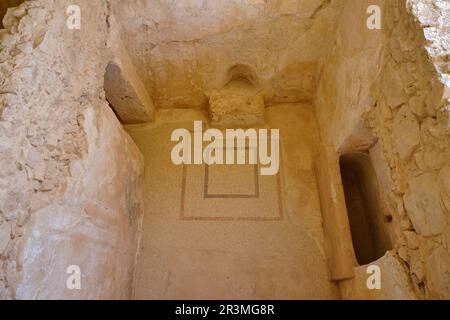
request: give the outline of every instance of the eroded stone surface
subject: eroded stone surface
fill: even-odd
[[[361,266],[355,268],[355,275],[354,279],[342,282],[341,287],[344,299],[361,299],[384,300],[415,300],[416,296],[408,275],[408,271],[401,263],[395,255],[388,251],[385,256],[372,263],[380,268],[381,288],[378,290],[370,290],[367,286],[367,280],[370,274],[367,271],[368,265]]]
[[[383,206],[393,219],[389,229],[395,244],[393,253],[408,264],[415,293],[419,298],[443,296],[449,280],[444,276],[450,267],[443,256],[430,265],[430,257],[436,248],[442,245],[442,234],[446,230],[449,217],[446,182],[447,168],[450,160],[449,145],[450,141],[449,128],[448,97],[449,7],[447,1],[419,0],[406,1],[377,1],[384,11],[383,29],[379,31],[364,28],[365,16],[358,17],[350,22],[341,19],[337,32],[338,41],[329,56],[319,83],[316,97],[317,113],[324,143],[337,150],[348,140],[361,118],[366,119],[382,151],[382,156],[372,160],[386,162],[387,174],[379,175],[380,182],[388,192],[384,195]],[[430,268],[440,269],[438,279],[430,277]],[[359,0],[357,6],[365,7],[370,3]],[[359,70],[350,76],[344,70]],[[343,10],[343,18],[352,9]],[[385,164],[375,164],[375,168],[383,168]],[[439,282],[442,286],[435,286],[432,282]],[[357,147],[347,145],[346,150]],[[362,59],[365,63],[359,64]]]
[[[450,212],[450,166],[445,166],[447,167],[442,168],[438,176],[438,181],[439,189],[441,193],[443,203],[448,212],[449,210]]]
[[[213,90],[207,93],[209,97],[209,106],[208,110],[211,118],[211,125],[223,127],[246,127],[264,124],[264,112],[265,106],[264,99],[260,92],[255,88],[247,80],[235,80],[220,90]]]
[[[376,146],[376,152],[371,151],[383,190],[383,214],[390,217],[389,236],[394,244],[393,251],[377,262],[387,271],[387,289],[378,295],[363,289],[364,266],[343,273],[348,280],[343,287],[344,296],[351,298],[449,298],[450,147],[449,2],[440,0],[291,0],[269,1],[250,0],[178,1],[78,1],[83,13],[82,31],[67,30],[65,12],[70,0],[36,0],[25,3],[5,16],[0,38],[0,298],[127,298],[131,296],[133,270],[142,204],[140,179],[143,164],[140,154],[106,104],[103,81],[107,63],[111,62],[120,67],[123,82],[107,79],[106,87],[116,98],[133,97],[137,104],[114,102],[126,122],[152,121],[153,107],[207,108],[214,125],[254,125],[263,123],[265,107],[271,104],[313,100],[323,147],[337,158],[340,152]],[[310,223],[304,240],[317,244],[322,254],[320,223],[312,213],[318,212],[314,180],[309,169],[312,160],[293,154],[301,162],[287,166],[287,184],[293,188],[287,195],[289,216],[295,224]],[[84,291],[67,293],[64,288],[65,268],[70,264],[79,264],[89,282]],[[368,5],[380,5],[383,10],[383,28],[379,31],[366,29]],[[327,197],[344,211],[340,195],[339,172],[335,169]],[[294,204],[301,198],[299,190],[315,203],[305,216],[297,215]],[[253,83],[251,88],[223,88],[230,82],[230,73],[234,79],[242,77]],[[263,270],[255,284],[263,292],[269,292],[270,284],[263,279],[271,273]],[[352,252],[351,242],[333,244],[348,253]],[[354,264],[349,253],[341,267]],[[341,225],[329,232],[342,232],[346,227]],[[304,148],[300,138],[296,151]],[[295,177],[307,179],[302,185]],[[295,145],[291,136],[286,142]],[[185,254],[180,261],[190,260]]]
[[[445,229],[446,223],[446,218],[444,209],[442,208],[439,188],[436,179],[436,175],[431,173],[427,173],[414,178],[409,181],[409,187],[404,199],[405,203],[405,207],[417,232],[423,236],[438,235]]]
[[[430,298],[439,299],[450,299],[450,273],[449,269],[450,261],[450,255],[448,251],[441,247],[439,247],[432,253],[428,260],[427,265],[429,284],[432,289],[430,296]]]
[[[126,298],[131,295],[133,270],[141,212],[140,178],[143,165],[141,155],[124,131],[104,100],[103,79],[107,58],[107,8],[104,2],[78,1],[83,13],[83,27],[90,32],[70,31],[66,26],[66,8],[72,1],[37,0],[28,2],[8,12],[4,20],[5,30],[0,30],[0,273],[0,295],[1,299],[114,298]],[[66,290],[67,268],[71,265],[78,265],[82,273],[82,290]]]
[[[121,121],[126,124],[148,122],[153,120],[154,108],[153,102],[142,80],[138,75],[137,70],[121,38],[120,31],[117,25],[114,15],[108,15],[109,48],[111,61],[107,65],[104,78],[104,86],[106,98]]]
[[[120,66],[114,63],[110,63],[106,68],[105,77],[105,87],[106,97],[108,101],[114,109],[122,122],[126,124],[152,121],[153,115],[153,106],[149,97],[146,91],[142,91],[141,95],[145,95],[141,99],[140,95],[135,91],[136,86],[131,82],[134,81],[124,74]]]

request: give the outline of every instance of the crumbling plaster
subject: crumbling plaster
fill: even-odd
[[[237,65],[245,65],[253,72],[257,94],[262,94],[265,106],[284,102],[313,101],[323,144],[318,166],[324,220],[334,217],[334,221],[324,221],[325,240],[334,243],[327,251],[332,280],[341,281],[343,298],[450,298],[450,109],[449,100],[450,4],[444,0],[285,0],[271,1],[245,0],[189,1],[76,1],[83,8],[82,32],[66,29],[65,22],[68,0],[35,0],[9,11],[3,22],[6,28],[0,34],[0,298],[131,298],[134,262],[142,214],[142,156],[106,103],[103,82],[107,63],[112,61],[121,66],[127,87],[134,90],[141,109],[151,119],[154,105],[160,108],[176,107],[207,108],[208,92],[224,89],[230,69]],[[375,295],[359,285],[366,266],[358,266],[354,258],[337,162],[339,153],[369,149],[381,185],[383,212],[393,217],[389,230],[394,249],[376,262],[388,270],[385,289]],[[84,271],[84,290],[68,292],[65,288],[66,267],[77,263]],[[378,4],[384,9],[382,30],[369,30],[366,26],[368,4]],[[112,28],[120,29],[122,40],[118,40]]]
[[[234,66],[240,64],[246,65],[254,69],[259,81],[259,88],[268,104],[286,102],[312,101],[316,90],[316,76],[322,61],[322,57],[326,56],[334,37],[334,26],[344,0],[283,0],[269,1],[247,0],[143,1],[129,1],[111,0],[112,8],[123,31],[123,40],[131,55],[135,65],[141,66],[138,71],[157,107],[206,108],[208,99],[204,92],[209,90],[220,89],[226,84],[227,71]]]
[[[113,14],[108,15],[109,36],[108,47],[111,56],[111,60],[108,64],[105,71],[104,86],[106,98],[115,112],[121,122],[125,124],[148,122],[152,121],[154,117],[154,107],[152,99],[140,77],[138,75],[137,70],[121,38],[121,32]]]
[[[112,54],[108,49],[108,25],[106,21],[109,12],[105,1],[77,1],[83,12],[82,30],[69,30],[66,26],[66,8],[72,1],[56,0],[38,0],[27,2],[9,11],[3,21],[6,29],[0,31],[0,278],[0,297],[5,299],[108,298],[127,298],[131,296],[133,271],[138,234],[138,226],[142,217],[141,204],[141,178],[143,167],[142,156],[107,104],[103,88],[103,80],[106,64]],[[67,268],[71,265],[79,265],[82,274],[81,290],[66,290]]]

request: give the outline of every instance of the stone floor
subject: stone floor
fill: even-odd
[[[254,172],[251,166],[209,169],[209,190],[221,194],[254,194],[255,188],[259,188],[259,197],[245,197],[204,199],[205,166],[175,166],[170,159],[171,150],[175,143],[170,141],[171,132],[177,128],[192,128],[194,120],[206,120],[201,112],[189,110],[171,110],[158,112],[153,124],[127,126],[127,130],[136,142],[146,159],[145,190],[146,207],[143,230],[143,239],[138,263],[135,295],[137,299],[339,299],[339,288],[329,280],[324,254],[320,207],[313,167],[314,152],[319,142],[319,131],[310,105],[275,105],[266,110],[267,126],[280,129],[281,151],[281,166],[279,176],[259,177],[256,187]],[[231,177],[243,180],[234,187]]]

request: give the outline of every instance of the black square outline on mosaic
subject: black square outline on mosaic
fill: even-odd
[[[209,165],[205,163],[205,169],[203,194],[203,198],[208,199],[216,198],[216,199],[220,198],[227,199],[239,198],[243,199],[248,198],[248,199],[253,198],[260,198],[259,181],[259,177],[258,173],[259,169],[258,163],[253,165],[254,169],[254,182],[255,190],[254,194],[209,194]],[[249,147],[245,147],[245,150],[249,150]],[[235,147],[235,152],[239,149]]]

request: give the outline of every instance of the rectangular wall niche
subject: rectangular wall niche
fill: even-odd
[[[383,215],[380,199],[380,192],[377,177],[369,153],[363,152],[353,152],[341,155],[340,160],[340,167],[351,232],[353,245],[358,263],[362,265],[370,263],[382,257],[387,251],[391,249],[391,245],[385,224],[392,222]]]

